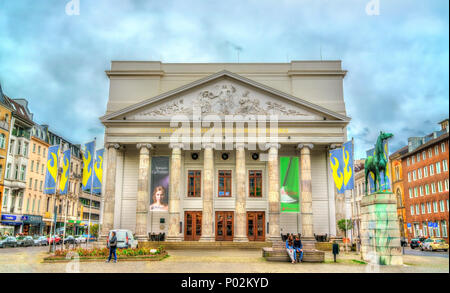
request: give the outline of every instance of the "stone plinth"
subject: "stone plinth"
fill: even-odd
[[[400,243],[400,234],[396,209],[397,209],[396,196],[392,193],[374,193],[364,197],[361,201],[361,213],[362,217],[361,224],[361,247],[363,259],[368,262],[384,265],[399,265],[403,264],[402,251]]]

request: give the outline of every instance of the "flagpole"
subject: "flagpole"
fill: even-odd
[[[68,191],[70,190],[66,190],[66,192],[65,197],[65,211],[64,224],[63,237],[62,250],[65,249],[64,238],[65,240],[66,230],[66,226],[68,207]],[[70,165],[70,161],[71,151],[69,151],[69,162],[68,171],[69,175],[68,179],[70,183],[70,181],[70,173],[69,169]],[[63,166],[64,164],[64,152],[63,154]],[[70,184],[71,183],[67,184],[67,185],[66,189],[69,187]]]
[[[91,215],[92,198],[93,194],[93,190],[94,172],[95,167],[96,151],[96,136],[94,139],[93,155],[92,156],[93,160],[92,162],[91,179],[90,198],[89,207],[89,211],[88,230],[88,238],[86,242],[86,247],[88,247],[88,244],[90,236]]]

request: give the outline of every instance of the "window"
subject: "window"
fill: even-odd
[[[442,232],[443,235],[442,236],[446,238],[447,237],[448,237],[447,227],[447,223],[444,219],[442,222],[441,220]]]
[[[41,198],[39,198],[37,206],[37,212],[39,213],[40,212],[40,208]]]
[[[427,202],[427,207],[428,213],[431,213],[432,211],[431,206],[431,202]]]
[[[36,145],[34,142],[33,147],[33,153],[37,152],[36,151]]]
[[[441,143],[441,152],[444,153],[445,151],[445,143]]]
[[[35,208],[35,200],[37,199],[33,198],[32,206],[32,210],[30,211],[34,212]]]
[[[14,150],[15,142],[14,140],[11,140],[10,145],[10,149],[9,153],[12,154],[13,154]]]
[[[400,173],[399,166],[396,166],[395,168],[396,180],[400,180]]]
[[[6,138],[4,134],[2,134],[4,133],[0,134],[0,148],[4,149],[5,147]]]
[[[425,160],[426,158],[426,153],[424,150],[422,153],[422,159]]]
[[[442,183],[442,181],[438,181],[438,192],[443,192]]]
[[[412,173],[408,172],[408,182],[411,182],[411,174]]]
[[[25,181],[25,172],[26,168],[23,164],[21,167],[21,169],[20,180]]]
[[[22,145],[20,140],[19,142],[18,140],[18,143],[17,154],[21,154],[21,145]]]
[[[429,195],[430,193],[430,189],[428,184],[426,184],[425,187],[425,195]]]
[[[260,170],[250,170],[249,173],[249,197],[262,197],[262,171]]]
[[[423,173],[425,178],[428,177],[428,169],[426,165],[423,169]]]
[[[2,207],[5,208],[6,208],[8,200],[8,196],[9,190],[7,189],[6,188],[3,196],[3,200]]]
[[[31,164],[31,169],[29,170],[33,171],[34,167],[34,162],[32,159]]]
[[[439,202],[440,208],[440,212],[445,212],[444,200],[440,200]]]
[[[418,152],[417,157],[417,162],[420,162],[420,154]]]
[[[428,157],[431,158],[432,156],[432,150],[430,147],[428,150]]]
[[[434,166],[432,163],[430,166],[430,175],[434,175]]]
[[[412,191],[412,190],[410,187],[408,191],[409,191],[409,198],[413,198]]]
[[[413,181],[416,181],[417,179],[416,174],[416,170],[414,170],[412,174],[413,174]]]
[[[422,225],[423,236],[427,236],[427,223],[425,222],[423,222]]]
[[[36,167],[36,173],[39,173],[39,162],[37,162]]]
[[[41,179],[40,184],[39,191],[43,192],[42,191],[42,188],[43,182]]]
[[[437,223],[436,234],[437,237],[440,237],[440,222],[439,221],[435,222]]]
[[[435,149],[435,155],[438,155],[439,152],[439,148],[436,144]]]
[[[35,178],[34,190],[37,190],[37,184],[38,180],[36,179]]]
[[[7,166],[5,178],[10,179],[11,164],[12,163],[8,163]]]
[[[448,178],[444,180],[444,183],[445,191],[448,191],[449,189],[449,179]]]
[[[32,178],[30,178],[29,183],[29,189],[33,188],[32,187],[32,180],[33,182]]]
[[[26,156],[28,155],[28,146],[29,146],[27,142],[24,142],[24,144],[23,155]]]
[[[418,197],[418,189],[416,186],[414,189],[414,197]]]
[[[445,172],[449,171],[448,170],[447,160],[443,160],[442,163],[443,167],[443,171]]]
[[[41,166],[41,174],[44,174],[44,162]]]
[[[436,193],[435,183],[434,182],[430,184],[431,186],[431,192],[432,194]]]
[[[410,207],[410,211],[411,215],[414,215],[414,207],[412,204]]]
[[[419,168],[417,171],[418,171],[418,178],[421,179],[422,179],[422,169]]]
[[[407,166],[411,165],[410,164],[410,158],[407,158]]]
[[[440,162],[436,162],[436,174],[440,174],[441,173]]]
[[[199,170],[191,170],[189,171],[188,172],[188,197],[200,197],[201,195],[201,171]]]
[[[438,212],[437,201],[434,201],[433,204],[433,212],[436,213]]]
[[[416,215],[419,215],[420,214],[419,205],[420,204],[416,204]]]
[[[30,199],[28,196],[26,207],[26,210],[28,213],[29,209],[29,203]],[[31,196],[30,194],[29,196]]]
[[[41,146],[38,146],[38,155],[40,155],[41,150]]]
[[[421,205],[421,213],[424,214],[426,213],[425,209],[425,205],[423,202]]]
[[[15,172],[14,179],[18,180],[16,179],[18,179],[19,170],[19,166],[17,165],[15,165]]]
[[[232,196],[231,183],[232,179],[231,174],[231,170],[219,170],[218,190],[218,196],[221,197],[230,197]]]
[[[423,196],[424,195],[423,190],[423,186],[420,186],[419,189],[420,196]]]
[[[411,163],[414,164],[415,162],[415,158],[413,155],[411,158]]]

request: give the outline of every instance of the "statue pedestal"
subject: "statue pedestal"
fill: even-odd
[[[383,265],[403,265],[402,251],[400,241],[400,234],[397,216],[397,203],[395,195],[390,192],[378,192],[363,197],[361,201],[361,246],[363,259],[369,263]]]

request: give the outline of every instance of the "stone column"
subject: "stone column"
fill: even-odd
[[[215,242],[214,226],[213,228],[214,220],[213,200],[214,188],[214,152],[213,150],[215,146],[213,143],[208,143],[203,145],[204,149],[204,165],[203,188],[203,199],[202,222],[202,234],[199,241],[204,242]]]
[[[108,235],[110,230],[113,229],[114,219],[115,196],[116,174],[116,167],[117,153],[120,146],[119,144],[109,144],[106,146],[107,150],[107,164],[105,189],[104,198],[103,213],[100,238],[105,240]]]
[[[181,241],[180,224],[180,195],[181,173],[181,150],[183,147],[183,143],[172,143],[168,146],[172,149],[172,154],[170,166],[169,201],[169,224],[167,241]]]
[[[315,240],[313,232],[313,223],[312,200],[312,188],[311,165],[310,152],[313,147],[313,144],[299,144],[297,149],[300,149],[300,153],[301,169],[300,173],[301,191],[301,201],[302,231],[301,235],[302,237],[303,246],[307,249],[315,249]]]
[[[147,233],[148,213],[150,199],[149,196],[149,184],[150,154],[151,144],[137,144],[137,147],[140,152],[139,161],[138,189],[137,197],[136,214],[136,229],[135,227],[136,238],[140,241],[147,241],[148,239]]]
[[[246,180],[245,147],[245,143],[236,143],[236,184],[237,194],[235,204],[235,230],[234,237],[233,241],[238,242],[248,242],[248,239],[246,231]]]
[[[269,191],[268,195],[269,209],[269,228],[267,240],[273,242],[281,240],[280,229],[280,205],[279,170],[278,150],[280,145],[276,143],[270,143],[266,145],[269,149],[268,158],[268,163]]]

